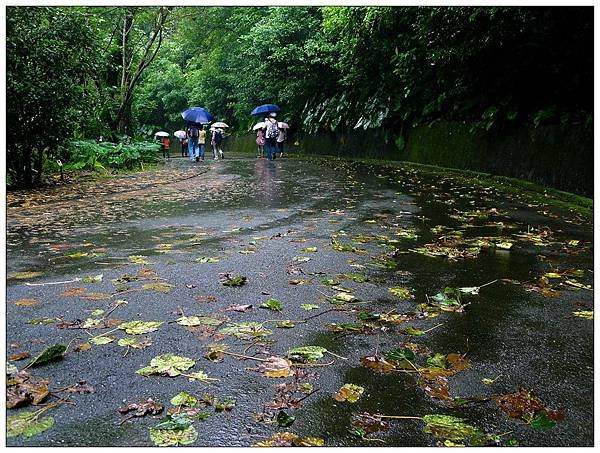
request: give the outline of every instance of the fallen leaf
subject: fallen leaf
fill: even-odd
[[[31,355],[29,352],[18,352],[20,353],[16,353],[9,356],[8,359],[14,361],[18,361],[26,359],[32,356]]]
[[[408,299],[412,297],[410,290],[404,287],[392,287],[388,289],[389,292],[395,296],[404,299]]]
[[[574,314],[575,316],[587,319],[593,319],[593,314],[594,314],[593,310],[589,310],[591,311],[577,311],[573,312],[573,316]]]
[[[164,375],[172,377],[180,375],[182,371],[187,370],[195,365],[195,361],[189,358],[180,356],[171,353],[167,353],[153,358],[150,363],[150,366],[137,370],[136,373],[144,376],[148,376],[154,374]]]
[[[134,335],[138,335],[156,331],[164,322],[152,321],[129,321],[131,322],[126,322],[119,325],[118,328],[125,331],[127,334]]]
[[[344,384],[333,397],[337,401],[343,402],[346,401],[353,403],[357,402],[363,393],[365,389],[363,387],[353,384]]]
[[[37,305],[41,302],[39,300],[32,298],[28,298],[30,299],[21,299],[15,302],[15,305],[20,306],[30,306]]]
[[[309,310],[318,309],[320,308],[320,306],[312,304],[301,304],[300,307],[305,310]]]
[[[297,347],[289,350],[286,356],[291,360],[297,362],[315,362],[323,357],[323,353],[327,352],[327,349],[319,346],[305,346],[301,347]]]
[[[22,436],[28,438],[39,434],[54,426],[54,417],[48,417],[40,418],[38,412],[22,412],[13,416],[7,417],[6,422],[6,436],[7,438]]]
[[[142,417],[146,415],[156,415],[162,412],[164,408],[161,404],[149,398],[148,400],[137,403],[132,403],[118,408],[118,412],[122,414],[129,414],[130,417]]]
[[[288,447],[292,446],[296,447],[305,446],[324,446],[324,441],[322,438],[310,437],[306,437],[302,438],[295,434],[288,432],[279,432],[272,435],[270,439],[253,444],[253,446],[264,447]]]
[[[423,420],[426,424],[423,430],[424,432],[429,433],[437,437],[456,441],[460,441],[473,435],[481,433],[481,431],[475,427],[466,423],[465,420],[460,418],[446,415],[433,414],[424,416]]]
[[[51,361],[62,359],[67,349],[67,346],[60,344],[55,344],[45,349],[28,364],[27,367],[32,367],[41,365],[47,363]]]
[[[266,359],[266,361],[259,363],[259,371],[263,373],[266,377],[275,378],[288,377],[290,373],[291,362],[283,357],[271,356]]]
[[[261,303],[260,308],[265,308],[274,311],[281,311],[282,307],[282,303],[278,300],[273,298],[270,298],[262,304]]]
[[[169,293],[174,285],[172,285],[164,283],[147,283],[142,286],[142,289],[147,290],[151,290],[156,292],[165,293]]]

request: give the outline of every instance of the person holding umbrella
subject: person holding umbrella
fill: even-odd
[[[276,156],[277,146],[277,140],[279,133],[278,123],[276,119],[276,112],[270,113],[268,118],[265,118],[266,128],[266,140],[267,160],[274,160]]]
[[[186,132],[182,130],[177,130],[179,131],[175,131],[173,135],[179,139],[180,140],[182,157],[186,157],[185,156],[187,152],[187,136]]]
[[[206,126],[202,125],[202,129],[199,132],[198,144],[199,148],[199,152],[201,160],[204,161],[205,152],[206,132],[205,127]],[[196,161],[200,160],[199,159],[197,155],[196,157]]]
[[[255,125],[253,129],[258,131],[257,132],[256,138],[256,142],[258,149],[258,158],[263,158],[264,156],[265,138],[264,136],[265,132],[265,122],[261,122],[256,125]]]
[[[190,159],[193,161],[198,155],[197,149],[200,136],[200,132],[199,125],[210,123],[214,119],[213,115],[204,108],[200,107],[192,107],[181,113],[182,118],[188,123],[188,127],[187,134],[189,138],[188,146]],[[192,135],[193,132],[196,135]]]
[[[276,140],[279,134],[278,125],[275,114],[281,110],[276,104],[266,104],[255,107],[251,112],[251,116],[262,116],[268,114],[268,116],[265,120],[265,142],[267,150],[267,159],[272,161],[275,157],[276,149]]]

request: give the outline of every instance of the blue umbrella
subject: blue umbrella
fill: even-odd
[[[274,112],[278,112],[281,110],[277,105],[271,104],[266,104],[254,108],[251,113],[252,116],[261,116],[261,115],[270,113]]]
[[[183,119],[189,122],[196,123],[204,124],[212,122],[214,119],[213,115],[205,109],[201,107],[193,107],[181,113]]]

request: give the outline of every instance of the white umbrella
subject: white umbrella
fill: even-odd
[[[156,133],[153,135],[160,137],[169,137],[170,135],[169,133],[162,131],[160,131]]]
[[[256,130],[261,129],[266,127],[266,123],[264,122],[260,122],[253,126],[253,130]]]
[[[227,128],[229,127],[226,123],[222,122],[216,122],[212,124],[211,123],[211,128]]]
[[[173,133],[174,136],[182,140],[186,138],[186,132],[182,130],[178,130]]]
[[[287,123],[283,122],[279,122],[278,124],[278,128],[283,129],[288,129],[290,127]]]

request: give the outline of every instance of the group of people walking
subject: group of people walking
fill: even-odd
[[[186,137],[181,140],[181,147],[182,157],[189,156],[190,161],[205,161],[205,152],[207,135],[206,126],[194,123],[190,123],[186,128]],[[225,135],[223,129],[210,129],[211,136],[210,143],[214,160],[223,159],[224,157],[222,146]]]
[[[276,158],[277,151],[283,158],[284,143],[286,138],[285,133],[285,129],[281,127],[276,118],[276,113],[274,112],[269,114],[269,116],[264,119],[264,121],[257,130],[256,142],[258,149],[258,157],[260,158],[264,157],[266,147],[266,156],[268,160],[272,160]]]

